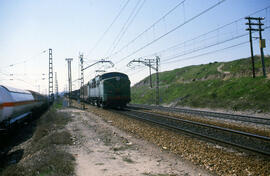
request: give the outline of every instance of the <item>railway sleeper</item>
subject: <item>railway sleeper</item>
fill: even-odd
[[[136,111],[127,111],[122,113],[129,116],[137,118],[142,120],[151,122],[159,125],[178,130],[186,132],[214,140],[224,143],[236,146],[242,148],[260,153],[267,155],[270,155],[270,138],[268,137],[247,133],[240,131],[219,127],[212,125],[204,124],[202,123],[189,121],[166,116],[149,113],[144,113]]]

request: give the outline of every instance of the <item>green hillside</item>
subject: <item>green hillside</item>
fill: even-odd
[[[261,61],[259,56],[255,56],[256,79],[252,78],[251,63],[251,58],[246,58],[229,62],[216,62],[212,63],[186,67],[160,73],[160,100],[162,105],[198,107],[206,108],[220,108],[234,110],[250,110],[268,112],[270,111],[270,56],[265,56],[266,70],[268,74],[268,78],[262,78]],[[147,104],[155,104],[155,88],[149,88],[149,77],[147,77],[132,87],[132,103]],[[155,85],[155,75],[152,76],[154,87]]]

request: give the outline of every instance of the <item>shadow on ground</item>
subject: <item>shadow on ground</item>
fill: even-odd
[[[46,108],[30,117],[23,122],[15,125],[10,129],[1,134],[0,135],[0,175],[2,174],[1,173],[5,168],[9,166],[17,163],[21,160],[24,153],[24,149],[16,149],[16,147],[26,141],[32,137],[36,129],[37,124],[37,120],[43,115],[43,113],[48,109]]]

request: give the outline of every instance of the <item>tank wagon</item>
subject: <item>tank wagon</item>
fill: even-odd
[[[97,76],[91,80],[83,87],[84,91],[84,96],[81,96],[81,99],[88,103],[99,106],[106,107],[110,106],[111,107],[122,107],[126,106],[126,104],[130,102],[130,81],[127,75],[119,72],[108,72],[110,73],[106,73]]]
[[[48,102],[47,97],[40,94],[36,92],[18,89],[10,87],[0,85],[0,129],[5,129],[9,127],[14,123],[18,123],[27,117],[34,112],[39,110],[41,108],[48,105]]]

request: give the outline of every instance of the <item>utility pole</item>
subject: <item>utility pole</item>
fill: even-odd
[[[81,87],[79,79],[81,76],[81,63],[80,58],[79,56],[78,58],[78,89]],[[79,55],[80,56],[80,52]],[[75,81],[75,80],[74,79],[74,81]]]
[[[139,58],[140,59],[134,59],[127,64],[128,68],[129,67],[133,64],[131,63],[141,63],[150,68],[149,71],[150,69],[150,87],[152,87],[151,70],[152,69],[154,69],[156,72],[156,104],[158,107],[160,102],[159,95],[159,65],[160,59],[157,55],[156,58],[157,59],[143,59],[143,60]]]
[[[265,19],[263,18],[259,18],[258,21],[259,19],[259,24],[258,22],[259,28],[259,32],[260,48],[261,56],[262,66],[263,72],[263,76],[266,77],[265,65],[264,60],[264,53],[263,49],[265,46],[265,39],[262,39],[262,31],[263,31],[265,30],[260,27],[265,24],[260,23],[262,22],[260,21]]]
[[[83,89],[84,83],[84,79],[83,64],[83,54],[81,54],[79,55],[81,66],[81,80],[80,78],[81,82],[80,91],[80,95],[81,101],[80,99],[81,109],[83,110],[85,109],[84,98],[84,93],[85,95],[84,91],[84,87]]]
[[[57,100],[59,95],[58,94],[58,83],[57,76],[57,72],[55,72],[55,92],[56,98]]]
[[[255,77],[254,64],[253,52],[252,43],[252,31],[259,31],[260,47],[261,56],[262,68],[263,76],[266,77],[265,65],[264,60],[264,55],[263,48],[265,48],[265,39],[262,39],[262,33],[260,32],[264,31],[261,26],[265,24],[261,23],[262,22],[260,21],[265,19],[261,17],[247,17],[244,19],[248,19],[248,23],[245,24],[250,26],[249,27],[248,29],[245,29],[249,31],[249,32],[251,44],[250,43],[251,49],[251,53],[253,61],[253,77]],[[258,28],[251,28],[254,26],[258,26]],[[252,22],[252,20],[255,21],[257,22]]]
[[[49,83],[48,84],[49,104],[52,104],[54,100],[53,89],[53,61],[52,54],[52,50],[50,47],[49,52],[49,72],[48,76],[49,80],[48,78]]]
[[[159,65],[160,59],[157,55],[156,57],[156,105],[159,106],[160,99],[159,98]]]
[[[72,82],[71,67],[71,61],[74,59],[70,58],[66,58],[66,60],[68,63],[68,78],[69,92],[69,105],[70,107],[72,103],[71,98],[72,86]]]
[[[256,75],[255,74],[255,67],[254,60],[253,47],[252,38],[251,23],[251,19],[248,17],[244,18],[247,19],[248,19],[248,23],[245,24],[250,26],[248,27],[250,28],[245,29],[249,31],[249,35],[250,47],[251,53],[252,67],[252,74],[254,79]]]
[[[152,88],[152,82],[151,69],[150,64],[151,66],[151,61],[149,59],[149,67],[150,81],[150,88]]]

